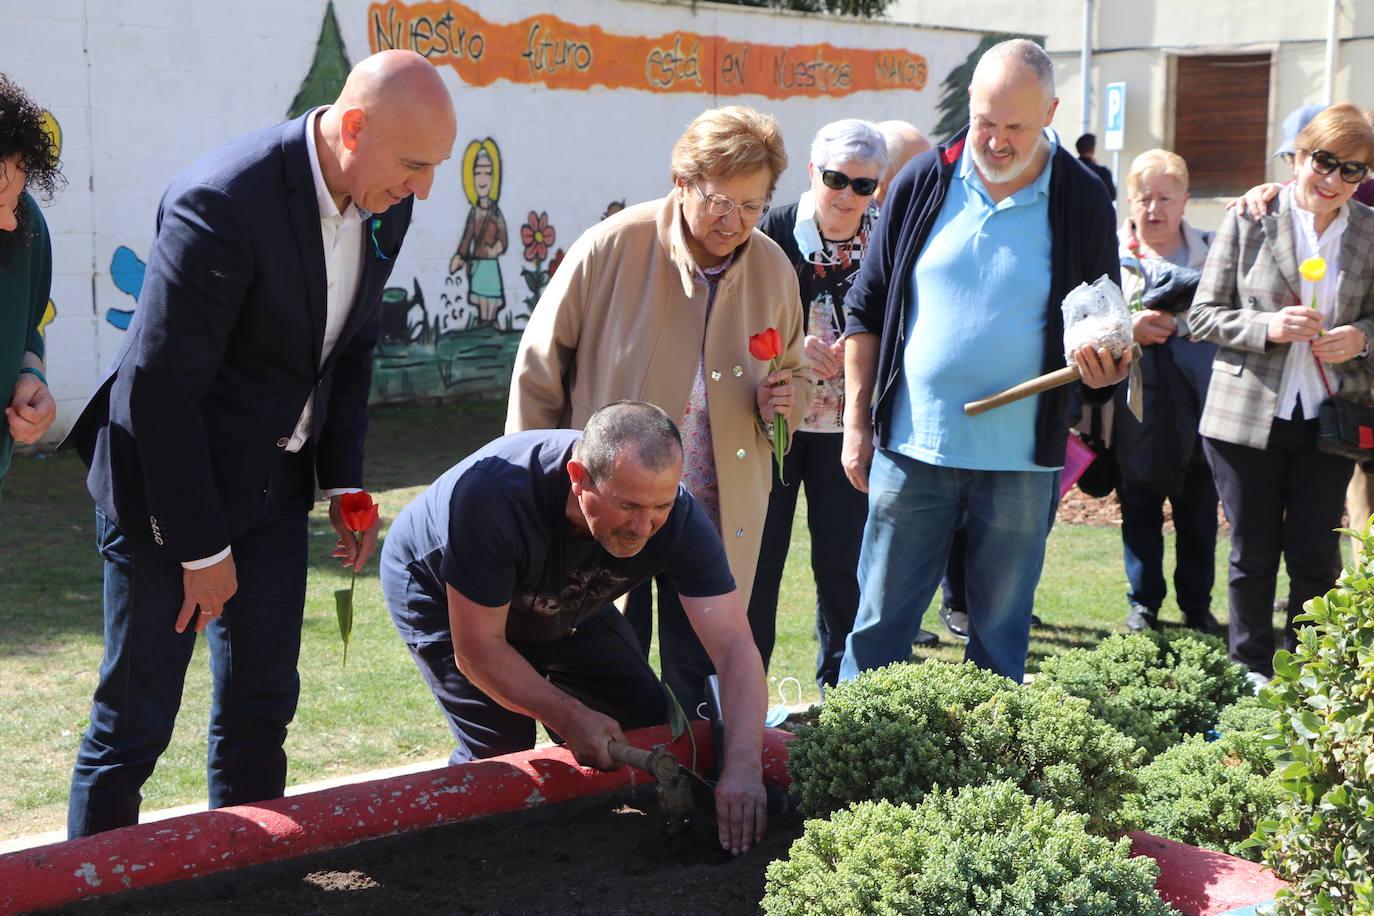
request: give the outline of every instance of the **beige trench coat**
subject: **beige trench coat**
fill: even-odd
[[[736,253],[734,263],[721,279],[709,321],[705,315],[708,288],[693,281],[697,269],[686,244],[678,195],[629,207],[588,230],[574,243],[534,309],[516,354],[505,432],[549,428],[580,428],[594,410],[622,397],[655,403],[680,422],[685,410],[698,365],[704,361],[709,417],[720,496],[721,531],[732,573],[746,604],[751,591],[774,469],[770,438],[757,410],[755,390],[771,369],[748,352],[748,336],[770,327],[779,329],[785,349],[780,366],[792,369],[796,396],[789,418],[789,430],[807,410],[814,390],[803,348],[804,331],[795,272],[780,248],[756,229]]]

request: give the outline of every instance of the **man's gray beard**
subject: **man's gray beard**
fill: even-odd
[[[975,164],[985,181],[991,184],[1005,184],[1018,178],[1035,159],[1040,150],[1048,148],[1049,142],[1042,133],[1037,144],[1024,158],[1015,158],[1004,166],[998,167],[986,159],[986,150],[980,146],[973,146],[971,151]]]

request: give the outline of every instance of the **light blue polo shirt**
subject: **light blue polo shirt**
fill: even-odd
[[[995,205],[974,166],[967,143],[938,216],[912,271],[903,368],[895,395],[888,446],[909,457],[933,465],[980,470],[1054,470],[1034,463],[1036,395],[970,418],[962,405],[1041,375],[1051,278],[1051,235],[1048,207],[1049,185],[1057,136],[1046,128],[1052,154],[1036,181]]]

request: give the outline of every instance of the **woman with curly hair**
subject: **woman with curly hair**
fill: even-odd
[[[9,466],[14,439],[27,443],[37,441],[47,430],[56,416],[56,404],[43,375],[44,342],[39,328],[49,300],[51,277],[51,244],[45,221],[31,191],[49,200],[62,181],[55,142],[44,123],[45,112],[5,75],[0,73],[0,385],[11,393],[5,409],[6,424],[0,426],[0,487]]]

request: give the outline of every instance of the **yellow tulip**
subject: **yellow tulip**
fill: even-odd
[[[1315,283],[1319,281],[1324,277],[1326,269],[1326,264],[1324,258],[1318,257],[1313,257],[1307,259],[1302,262],[1299,268],[1300,273],[1303,278],[1310,282]]]

